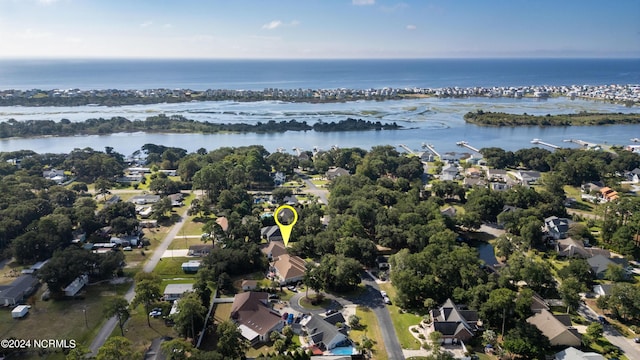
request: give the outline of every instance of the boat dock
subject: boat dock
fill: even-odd
[[[469,142],[463,141],[455,142],[457,143],[455,144],[459,146],[465,147],[477,153],[481,153],[480,152],[477,148],[473,147],[472,146],[467,143]]]
[[[533,144],[537,144],[549,147],[555,149],[561,148],[559,146],[548,143],[543,141],[539,139],[534,139],[530,142]]]
[[[427,149],[435,156],[439,158],[441,157],[439,153],[437,152],[432,144],[428,144],[424,143],[422,144],[422,148],[426,148]]]
[[[577,144],[582,146],[586,148],[593,148],[598,146],[598,144],[592,143],[587,142],[582,140],[576,139],[567,139],[563,141]]]
[[[399,144],[398,147],[400,147],[408,153],[412,155],[416,155],[414,151],[412,150],[407,146],[403,144]]]

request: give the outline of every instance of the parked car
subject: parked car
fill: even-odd
[[[125,251],[132,251],[132,247],[130,246],[126,246],[125,248],[124,246],[122,250]]]
[[[295,293],[297,292],[297,290],[295,286],[293,285],[289,286],[288,285],[287,289]]]
[[[384,303],[388,305],[391,305],[392,303],[389,297],[388,296],[384,296],[383,299]]]
[[[387,291],[381,290],[380,289],[380,293],[383,298],[388,296],[386,292]]]
[[[158,311],[154,310],[150,312],[149,315],[150,316],[154,318],[156,318],[162,316],[162,311]]]
[[[331,315],[337,313],[337,310],[333,309],[329,309],[331,310],[327,310],[325,313],[326,316],[330,316]]]

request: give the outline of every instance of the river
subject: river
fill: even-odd
[[[599,101],[573,100],[565,98],[553,98],[548,100],[499,98],[479,98],[451,99],[425,98],[412,100],[368,101],[317,104],[270,101],[238,103],[229,101],[108,107],[96,106],[64,107],[0,107],[0,122],[13,118],[19,121],[40,119],[81,121],[91,118],[122,116],[132,120],[141,119],[158,114],[181,115],[194,120],[220,123],[281,121],[294,119],[311,123],[337,121],[349,117],[382,122],[398,122],[405,130],[321,133],[313,131],[264,134],[249,133],[235,134],[178,134],[122,133],[100,136],[46,137],[0,139],[0,152],[28,149],[41,153],[65,153],[77,148],[90,147],[100,151],[107,145],[128,156],[147,142],[183,148],[191,152],[201,148],[210,150],[221,147],[260,144],[270,151],[282,148],[288,151],[295,147],[310,151],[313,147],[328,149],[333,146],[370,148],[377,145],[391,145],[406,144],[410,149],[421,150],[423,143],[433,144],[438,152],[469,151],[456,146],[456,142],[463,140],[477,148],[494,146],[512,150],[535,146],[530,143],[534,137],[559,146],[576,146],[562,141],[566,139],[579,139],[591,142],[624,145],[629,144],[631,138],[640,137],[640,125],[552,127],[503,127],[499,128],[483,127],[465,123],[462,117],[466,112],[479,110],[542,115],[581,112],[639,112],[637,107],[630,107]]]

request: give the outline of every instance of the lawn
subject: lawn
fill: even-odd
[[[130,283],[115,285],[104,284],[85,287],[84,299],[38,301],[34,304],[25,318],[18,320],[11,319],[10,308],[0,308],[0,338],[14,337],[18,339],[45,339],[74,340],[79,344],[88,347],[105,319],[102,311],[106,300],[115,294],[123,295],[131,285]],[[42,288],[36,294],[36,298],[40,299]],[[65,358],[54,354],[49,358]]]
[[[373,359],[382,360],[388,359],[387,353],[377,320],[375,314],[369,308],[358,306],[356,310],[356,314],[360,319],[360,324],[362,324],[362,330],[351,330],[349,337],[354,341],[360,342],[363,336],[365,336],[375,341],[375,344],[373,348]]]
[[[322,188],[326,187],[326,186],[330,181],[325,179],[319,178],[314,178],[310,180],[311,182],[312,183],[318,187]]]
[[[216,323],[223,322],[227,320],[229,320],[231,312],[232,304],[233,303],[221,303],[215,305],[216,307],[214,313],[213,318]]]
[[[422,319],[420,316],[409,313],[405,313],[398,307],[392,304],[388,306],[397,336],[403,349],[409,349],[416,350],[420,349],[421,343],[410,333],[409,326],[418,325]],[[391,300],[395,303],[396,295],[396,291],[390,283],[384,283],[379,285],[382,290],[386,291]]]
[[[215,217],[208,218],[204,218],[196,216],[190,216],[185,222],[183,226],[180,231],[179,235],[196,235],[200,236],[204,232],[202,228],[207,220],[215,220]]]
[[[183,235],[181,230],[180,235],[176,236],[168,248],[169,250],[176,249],[187,249],[193,245],[200,245],[205,244],[200,237],[192,237],[188,235]],[[207,244],[212,244],[212,242],[208,240]]]
[[[163,278],[172,278],[176,277],[183,278],[192,278],[196,276],[193,274],[186,274],[182,269],[181,264],[190,260],[192,258],[184,257],[170,257],[168,258],[162,258],[158,263],[152,273],[156,274]]]
[[[132,341],[134,352],[139,352],[143,353],[150,346],[153,339],[164,336],[169,336],[175,338],[179,336],[172,327],[165,325],[164,320],[160,318],[150,318],[150,322],[151,326],[148,325],[146,311],[143,305],[141,305],[131,311],[131,316],[125,325],[125,337]],[[119,326],[116,327],[110,336],[121,336],[121,332]]]

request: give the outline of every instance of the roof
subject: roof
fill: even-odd
[[[282,238],[282,236],[279,228],[277,225],[263,227],[261,227],[261,236],[266,238],[269,239],[273,237],[278,237]]]
[[[305,318],[301,321],[301,325],[306,328],[307,333],[315,345],[320,345],[321,348],[332,342],[338,336],[342,336],[346,337],[336,326],[328,322],[316,315],[312,315]]]
[[[0,292],[0,298],[14,299],[18,299],[22,298],[25,294],[33,290],[35,286],[39,283],[38,279],[34,276],[29,274],[25,274],[20,276],[13,281],[10,285]]]
[[[461,326],[471,333],[475,330],[475,326],[473,326],[469,323],[476,323],[478,320],[478,315],[476,311],[466,309],[462,306],[457,305],[450,299],[448,299],[439,309],[431,310],[431,315],[434,320],[434,328],[445,335],[454,335],[463,330],[458,326]],[[441,327],[441,331],[437,329]]]
[[[267,306],[268,296],[267,292],[255,292],[254,291],[237,294],[234,299],[231,310],[231,318],[240,325],[244,325],[256,333],[264,336],[282,321],[280,315],[274,312]]]
[[[343,168],[339,167],[331,167],[333,168],[329,168],[325,174],[326,178],[333,178],[338,176],[342,176],[349,175],[349,171]]]
[[[601,273],[607,270],[608,266],[611,264],[620,265],[626,268],[627,264],[626,259],[622,258],[608,258],[604,256],[599,254],[589,258],[587,261],[594,273],[597,274]]]
[[[346,321],[344,317],[341,312],[336,312],[336,313],[329,315],[324,318],[325,321],[335,326],[338,323],[346,324]]]
[[[581,335],[576,331],[570,331],[576,329],[570,329],[570,319],[568,320],[561,316],[559,318],[547,310],[543,308],[541,311],[528,318],[527,322],[535,326],[552,342],[561,335],[568,332],[574,335],[577,339],[581,340]],[[569,326],[565,323],[569,322]]]
[[[193,282],[188,284],[169,284],[165,287],[164,294],[167,295],[172,294],[170,295],[177,294],[181,295],[185,292],[189,291],[193,291],[193,286],[194,286]]]
[[[228,229],[229,225],[228,223],[228,219],[225,217],[217,217],[215,221],[221,228],[225,233]]]
[[[283,280],[292,279],[303,276],[306,270],[306,262],[301,258],[297,256],[293,256],[288,254],[283,254],[274,259],[273,267],[275,267],[278,273]]]
[[[282,241],[271,241],[266,245],[261,248],[261,250],[265,255],[270,256],[274,258],[278,257],[282,255],[287,254],[287,251]]]
[[[568,348],[555,354],[555,360],[605,360],[605,357],[599,354],[592,352],[585,353],[573,347],[568,347]]]
[[[569,229],[570,220],[566,218],[559,218],[555,216],[552,216],[545,219],[545,224],[548,230],[561,234],[566,234]]]

